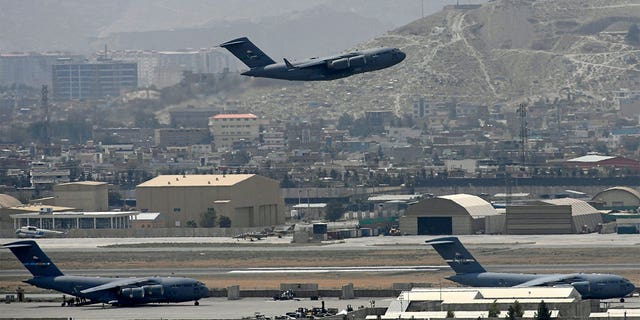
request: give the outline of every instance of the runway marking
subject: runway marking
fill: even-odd
[[[449,267],[447,266],[391,266],[387,267],[334,267],[312,268],[305,267],[283,268],[270,267],[241,269],[228,271],[228,273],[248,274],[271,273],[319,273],[342,272],[435,272]]]

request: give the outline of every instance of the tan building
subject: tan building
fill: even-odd
[[[53,190],[55,200],[54,201],[54,206],[59,206],[75,208],[82,211],[90,212],[107,211],[108,209],[108,185],[106,182],[86,181],[79,182],[71,182],[54,185]]]
[[[406,212],[405,216],[401,217],[399,223],[400,229],[404,234],[423,235],[450,235],[486,233],[487,234],[499,233],[503,231],[504,227],[504,215],[499,214],[490,203],[477,196],[465,194],[455,194],[451,195],[423,199],[409,207]]]
[[[219,114],[209,118],[209,128],[213,136],[213,140],[217,149],[230,149],[234,143],[244,141],[252,142],[258,139],[259,135],[259,124],[257,116],[250,114]]]
[[[593,197],[592,202],[598,204],[600,208],[612,210],[623,210],[636,211],[640,206],[640,192],[634,189],[627,187],[618,186],[607,189],[598,193]]]
[[[137,186],[136,191],[137,205],[139,210],[143,212],[160,212],[160,224],[166,227],[181,227],[186,226],[188,221],[192,221],[200,225],[204,213],[213,210],[217,218],[224,216],[229,217],[231,221],[231,227],[249,227],[272,226],[284,223],[284,204],[278,181],[268,178],[253,174],[231,174],[229,175],[162,175]]]
[[[510,206],[506,208],[506,234],[522,234],[526,235],[535,234],[564,234],[587,233],[595,231],[603,222],[601,214],[593,207],[586,202],[578,199],[564,198],[559,199],[545,200],[537,201],[527,205],[515,206]]]

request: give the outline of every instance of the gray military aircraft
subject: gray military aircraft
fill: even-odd
[[[285,58],[283,63],[277,63],[256,46],[246,37],[241,37],[219,45],[228,50],[251,69],[241,74],[243,75],[297,81],[313,81],[332,80],[346,77],[356,74],[383,69],[399,63],[405,59],[406,55],[400,50],[396,48],[379,48],[356,51],[320,58],[311,58],[306,60],[290,62]]]
[[[63,274],[33,240],[25,240],[2,245],[13,253],[33,275],[32,279],[23,281],[40,288],[51,289],[77,297],[79,301],[84,301],[76,305],[85,305],[97,303],[106,303],[116,306],[124,306],[160,302],[179,302],[194,301],[197,306],[200,299],[208,296],[208,288],[201,282],[194,279],[177,277],[114,278],[75,276],[68,276]]]
[[[427,241],[444,259],[456,273],[454,276],[447,277],[446,279],[465,285],[475,287],[521,287],[571,285],[580,293],[583,299],[601,299],[620,298],[620,302],[624,302],[624,297],[635,291],[635,286],[628,280],[618,275],[606,274],[585,274],[581,273],[563,274],[524,274],[487,272],[474,258],[461,243],[457,237],[444,237]]]

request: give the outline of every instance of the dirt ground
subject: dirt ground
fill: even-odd
[[[110,268],[124,268],[143,269],[152,266],[156,268],[176,268],[219,267],[236,268],[259,267],[312,267],[335,266],[387,266],[444,265],[442,259],[432,250],[404,249],[393,250],[375,249],[359,251],[319,251],[310,246],[309,250],[293,251],[274,251],[257,248],[249,248],[230,251],[205,251],[195,248],[188,250],[172,250],[168,247],[166,251],[105,252],[93,251],[79,253],[75,252],[52,252],[48,254],[61,270],[73,275],[73,269]],[[353,283],[356,288],[386,289],[391,288],[393,283],[403,282],[424,283],[434,286],[454,286],[455,284],[443,278],[453,273],[449,270],[435,272],[357,273],[286,274],[281,273],[269,274],[220,274],[196,277],[212,288],[225,288],[230,285],[239,285],[243,289],[278,289],[280,283],[318,283],[321,289],[339,288],[344,284]],[[594,248],[555,248],[551,249],[529,248],[477,248],[469,251],[484,265],[535,264],[563,265],[632,263],[640,261],[640,247],[621,247],[612,249]],[[12,292],[19,284],[30,292],[43,292],[39,289],[19,283],[21,279],[2,277],[0,281],[0,292]],[[5,252],[0,255],[0,266],[4,269],[18,269],[23,268],[12,254]],[[640,285],[640,273],[635,270],[614,270],[597,270],[598,272],[619,274]],[[562,272],[578,272],[581,270],[567,269]],[[556,270],[548,272],[561,272]]]

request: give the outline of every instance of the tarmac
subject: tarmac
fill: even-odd
[[[155,304],[132,307],[116,307],[97,305],[74,307],[62,307],[58,302],[30,302],[20,303],[16,302],[2,305],[0,319],[49,319],[53,318],[58,319],[193,319],[229,319],[256,318],[256,314],[261,314],[268,317],[283,315],[288,312],[293,312],[301,307],[306,308],[321,307],[323,300],[326,308],[336,308],[343,311],[350,304],[355,311],[361,307],[369,307],[373,304],[377,307],[388,307],[393,298],[361,298],[346,300],[340,300],[336,298],[330,298],[314,301],[307,299],[280,301],[263,298],[245,298],[238,300],[228,300],[224,298],[208,298],[200,300],[200,305],[196,306],[191,302],[168,304]]]

